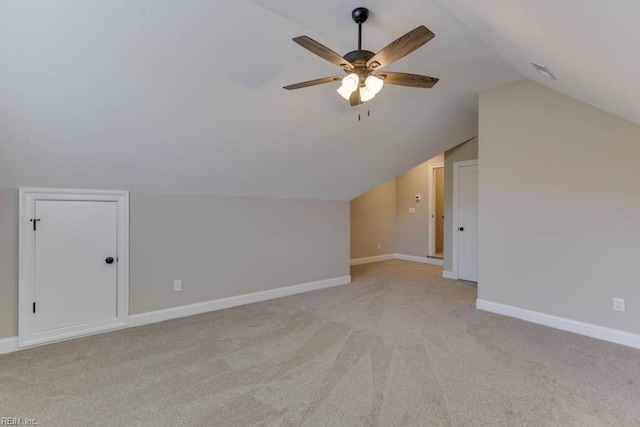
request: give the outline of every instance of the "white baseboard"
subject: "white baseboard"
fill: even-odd
[[[0,354],[3,354],[13,352],[18,350],[19,349],[18,344],[18,337],[16,336],[17,337],[12,337],[1,339],[0,340]]]
[[[131,315],[129,317],[128,327],[133,327],[212,311],[268,300],[345,284],[351,283],[351,275],[329,279],[252,293],[182,306],[139,314]],[[18,347],[18,337],[9,337],[11,338],[0,339],[0,354],[8,353],[24,349]]]
[[[458,278],[456,274],[455,274],[451,271],[445,271],[443,270],[442,274],[443,278],[449,279],[458,280]]]
[[[417,256],[408,255],[396,253],[394,258],[397,259],[414,262],[442,266],[443,264],[443,260],[438,258],[423,257]]]
[[[129,326],[132,327],[208,312],[278,298],[330,287],[347,284],[351,282],[351,276],[343,276],[324,280],[285,287],[230,297],[198,303],[176,307],[133,315],[129,315]]]
[[[486,311],[511,317],[551,327],[602,340],[640,349],[640,335],[619,330],[596,325],[529,310],[484,300],[476,299],[476,308]]]
[[[358,265],[377,262],[395,259],[395,254],[383,254],[385,255],[381,255],[361,258],[351,259],[351,265]]]
[[[442,266],[444,261],[441,259],[408,255],[396,253],[388,254],[361,258],[351,259],[351,265],[358,265],[377,262],[389,260],[396,259],[427,264],[437,265]]]

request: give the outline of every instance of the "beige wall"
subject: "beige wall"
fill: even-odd
[[[351,201],[351,259],[395,253],[396,207],[396,180],[393,179],[356,198]],[[376,246],[381,243],[381,249]]]
[[[352,259],[395,253],[415,256],[426,257],[428,249],[428,166],[435,163],[444,163],[444,155],[439,155],[413,168],[401,175],[375,188],[351,201],[351,255]],[[420,194],[423,198],[419,203],[415,202],[415,194]],[[409,208],[416,208],[416,214],[408,214]],[[381,249],[376,249],[379,242],[383,244]]]
[[[616,117],[526,79],[480,93],[479,110],[480,167],[479,172],[479,298],[486,300],[639,334],[640,331],[640,126]],[[613,312],[612,297],[626,298],[626,313]]]
[[[349,202],[307,200],[220,197],[132,193],[130,203],[130,314],[139,313],[314,281],[349,275]],[[18,190],[0,190],[0,338],[17,335],[17,228]],[[173,292],[173,282],[182,279],[182,292]]]
[[[328,201],[146,194],[132,194],[131,199],[131,272],[130,313],[139,313],[176,306],[348,275],[349,271],[349,201]],[[182,279],[182,292],[174,292],[172,288],[174,279]]]
[[[0,339],[17,335],[18,323],[17,305],[18,301],[18,258],[17,254],[18,242],[18,191],[11,189],[0,189]]]
[[[445,210],[444,233],[444,254],[443,271],[452,271],[452,257],[453,231],[452,227],[453,197],[453,163],[460,161],[473,160],[478,159],[478,138],[474,138],[445,152]]]
[[[407,255],[427,257],[428,248],[428,166],[434,163],[444,163],[444,155],[439,155],[396,177],[396,214],[397,218],[396,233],[396,252]],[[415,202],[415,194],[420,194],[423,200],[418,203]],[[416,214],[408,214],[409,208],[416,208]]]

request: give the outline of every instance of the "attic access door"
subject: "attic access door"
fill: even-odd
[[[19,344],[24,346],[89,334],[125,325],[127,314],[125,285],[126,251],[119,243],[127,238],[121,238],[121,216],[126,213],[126,195],[67,192],[54,192],[22,190],[21,219],[20,333]]]

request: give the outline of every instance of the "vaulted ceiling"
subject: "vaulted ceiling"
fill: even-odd
[[[631,21],[596,5],[609,2],[558,0],[552,2],[444,0],[369,1],[307,0],[137,0],[35,1],[7,0],[0,3],[0,187],[37,186],[126,189],[131,191],[250,196],[337,199],[347,200],[477,134],[477,92],[527,76],[535,78],[526,61],[535,60],[547,64],[559,78],[558,82],[541,82],[627,118],[638,120],[638,85],[622,90],[615,84],[638,69],[637,40],[627,39]],[[291,42],[292,37],[306,34],[342,54],[356,48],[357,28],[349,16],[353,7],[366,6],[373,13],[364,27],[363,47],[374,52],[421,23],[437,34],[434,40],[388,69],[439,77],[441,81],[431,90],[386,85],[375,99],[358,107],[350,107],[336,92],[339,82],[290,92],[282,89],[283,85],[337,74],[341,71]],[[595,37],[589,23],[603,15],[606,22],[623,20],[616,29],[597,27],[613,47]],[[594,51],[613,68],[603,75],[604,64],[594,69],[582,66]],[[541,17],[554,18],[551,22],[531,18],[533,3],[545,10]],[[619,14],[638,12],[632,2],[619,1]],[[574,15],[580,4],[588,4],[582,15]]]
[[[601,109],[640,125],[640,1],[636,0],[479,0],[441,0],[443,4],[504,59],[524,76]],[[548,67],[556,77],[556,81],[541,76],[530,66],[529,61],[540,63]]]

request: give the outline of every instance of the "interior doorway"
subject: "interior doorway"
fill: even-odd
[[[444,178],[444,167],[434,169],[435,189],[435,257],[442,259],[444,254]]]
[[[445,202],[444,187],[445,174],[444,173],[444,163],[436,163],[429,165],[428,172],[429,217],[428,232],[429,239],[428,246],[428,256],[434,258],[443,259],[444,251],[444,206]]]

